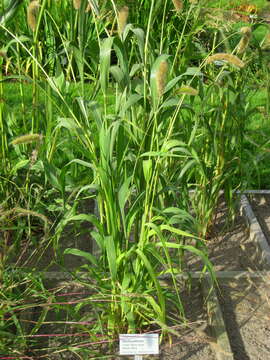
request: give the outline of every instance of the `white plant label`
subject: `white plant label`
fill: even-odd
[[[122,334],[119,336],[120,346],[120,355],[159,355],[159,334]]]

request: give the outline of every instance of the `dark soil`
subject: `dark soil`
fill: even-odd
[[[237,210],[234,222],[228,221],[228,212],[224,202],[221,202],[216,218],[215,224],[212,230],[212,237],[206,241],[210,261],[213,264],[215,271],[234,271],[263,270],[263,265],[261,262],[259,253],[256,245],[250,238],[246,220]],[[201,270],[203,265],[201,261],[196,257],[192,255],[187,256],[188,267],[190,270],[197,271]]]
[[[90,233],[93,229],[93,227],[91,223],[84,221],[81,222],[75,221],[65,227],[59,239],[57,241],[55,237],[50,237],[46,239],[40,238],[39,242],[34,243],[30,241],[24,244],[24,247],[14,262],[17,268],[35,269],[39,271],[62,271],[66,267],[69,271],[74,270],[83,264],[87,263],[85,259],[81,257],[68,254],[63,254],[65,249],[70,248],[75,248],[92,253],[94,249],[92,239]],[[94,213],[94,201],[90,199],[81,203],[77,214],[90,214]],[[57,253],[53,250],[58,247]],[[53,229],[50,233],[54,233]],[[56,240],[58,245],[56,247]]]

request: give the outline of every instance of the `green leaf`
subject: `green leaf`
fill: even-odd
[[[144,61],[144,57],[145,39],[145,35],[144,31],[140,28],[131,28],[131,31],[135,34],[138,44],[140,54],[142,62]]]
[[[123,107],[122,113],[126,112],[129,108],[133,106],[139,101],[143,98],[143,96],[138,94],[131,94],[128,99],[124,106]]]
[[[1,12],[0,17],[0,24],[3,25],[7,23],[11,18],[13,18],[19,7],[23,2],[23,0],[10,0],[7,5],[7,6],[0,7]]]
[[[78,214],[80,215],[75,215],[71,216],[66,219],[64,219],[63,224],[64,226],[68,224],[69,222],[76,221],[87,221],[91,223],[99,229],[101,230],[102,227],[101,226],[100,222],[96,216],[91,214]]]
[[[168,140],[165,142],[164,143],[162,147],[162,151],[168,151],[173,149],[173,148],[185,146],[185,142],[184,144],[182,141],[174,139],[170,139],[172,140]]]
[[[174,87],[179,81],[183,76],[184,75],[180,75],[176,77],[168,82],[165,88],[164,93],[164,94],[166,93]]]
[[[56,127],[56,128],[60,128],[63,127],[71,131],[72,130],[78,131],[79,127],[74,120],[75,119],[69,118],[62,118],[58,117],[57,121],[58,123]]]
[[[143,65],[140,63],[141,64],[136,63],[134,64],[133,64],[129,74],[130,77],[133,77],[137,72],[142,70],[143,69]]]
[[[201,72],[199,67],[190,67],[188,68],[187,68],[186,72],[181,75],[183,76],[187,75],[194,76],[203,76],[203,73]]]
[[[185,174],[188,170],[196,164],[196,161],[195,160],[191,160],[189,161],[188,161],[186,165],[182,168],[178,178],[181,179]]]
[[[163,320],[165,320],[165,301],[163,293],[156,274],[151,264],[141,249],[137,249],[136,252],[139,256],[143,262],[148,271],[148,273],[150,276],[155,285],[157,293],[157,296],[159,301],[159,305],[161,309],[159,311]]]
[[[170,248],[186,250],[200,257],[203,261],[211,276],[213,280],[216,280],[216,277],[214,271],[213,265],[212,265],[204,251],[201,250],[193,246],[189,245],[185,245],[169,242],[167,242],[163,243],[161,242],[156,244],[158,246],[166,246],[166,248]]]
[[[61,191],[62,189],[62,187],[59,181],[60,174],[60,170],[50,163],[45,159],[43,162],[44,170],[47,177],[52,186],[56,188],[57,190]]]
[[[27,166],[29,164],[29,160],[21,160],[15,164],[16,165],[12,167],[11,172],[12,174],[16,174],[18,170],[23,168]]]
[[[78,249],[72,248],[68,248],[64,250],[64,255],[72,255],[82,257],[91,263],[95,265],[98,265],[97,260],[93,255],[89,253]]]
[[[129,60],[127,56],[126,49],[126,48],[120,39],[117,37],[114,42],[113,46],[116,53],[119,64],[120,67],[124,75],[125,86],[126,88],[129,84],[130,79],[129,78],[129,67],[128,69]]]
[[[119,85],[121,90],[123,91],[125,87],[125,81],[124,83],[125,76],[123,72],[120,68],[119,66],[115,65],[110,67],[110,72],[113,76],[115,80]]]
[[[178,235],[182,236],[196,239],[201,240],[202,240],[202,239],[194,235],[181,230],[170,226],[168,225],[160,225],[160,227],[162,231],[165,230]]]
[[[78,159],[74,159],[70,161],[67,165],[69,165],[73,163],[76,163],[83,166],[91,169],[94,170],[94,167],[92,163],[88,162]]]
[[[169,99],[164,101],[161,106],[160,108],[166,108],[164,109],[171,108],[175,108],[180,103],[181,99],[176,97],[172,97],[174,98],[169,98]]]
[[[116,251],[113,236],[111,235],[105,237],[105,246],[107,254],[107,257],[109,265],[110,272],[112,280],[112,282],[116,282],[117,278],[117,270]]]
[[[129,176],[124,182],[120,188],[118,194],[118,200],[120,209],[125,232],[126,232],[125,219],[125,204],[128,198],[130,191],[130,184],[132,177],[133,176]]]
[[[114,37],[109,37],[102,41],[100,51],[100,78],[101,88],[104,94],[108,93],[107,92],[108,83],[109,77],[109,73],[111,60],[111,56],[112,46],[114,41]]]
[[[150,181],[152,174],[152,160],[150,159],[146,160],[143,160],[143,170],[145,181],[148,183]]]
[[[95,231],[92,231],[91,234],[92,238],[94,238],[96,242],[100,249],[104,251],[105,249],[105,247],[104,236],[103,236],[99,233]]]

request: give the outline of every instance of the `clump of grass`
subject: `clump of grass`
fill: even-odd
[[[167,61],[163,60],[165,61],[161,61],[157,72],[156,79],[156,80],[158,95],[161,97],[163,94],[165,88],[167,75],[168,69],[168,65]]]
[[[123,6],[118,13],[118,33],[120,37],[122,35],[124,30],[126,26],[129,13],[129,9],[127,6]]]
[[[172,0],[173,2],[173,4],[175,8],[176,12],[181,12],[183,9],[183,2],[180,0]]]
[[[240,32],[242,33],[242,37],[238,45],[237,46],[237,54],[243,54],[247,48],[252,34],[251,28],[247,26],[240,28]]]
[[[40,5],[38,1],[31,1],[29,5],[27,11],[27,19],[28,25],[31,29],[34,32],[36,28],[37,24],[37,18]]]
[[[243,68],[245,65],[245,63],[236,56],[231,54],[225,53],[218,53],[208,57],[206,60],[206,64],[208,64],[212,63],[216,61],[225,61],[232,65],[237,66],[235,67]]]
[[[42,139],[42,135],[38,134],[26,134],[28,135],[23,135],[18,137],[11,142],[12,145],[25,144],[34,142],[39,141],[39,143]]]

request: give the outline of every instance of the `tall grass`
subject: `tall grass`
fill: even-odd
[[[116,93],[115,111],[109,113],[106,103],[96,108],[90,134],[87,122],[83,123],[84,131],[79,134],[77,125],[73,122],[68,125],[69,129],[79,141],[82,147],[80,152],[85,154],[84,159],[76,158],[72,161],[91,169],[92,184],[86,187],[95,189],[98,214],[72,216],[63,220],[59,225],[59,231],[63,230],[63,225],[72,221],[89,220],[97,229],[91,233],[99,248],[99,254],[97,258],[73,249],[66,249],[67,253],[86,257],[92,264],[87,268],[92,274],[91,278],[96,280],[106,274],[107,281],[98,284],[109,301],[108,307],[101,303],[100,314],[102,323],[106,318],[108,335],[121,332],[135,332],[137,328],[154,321],[160,326],[166,328],[166,305],[165,290],[159,285],[158,276],[165,272],[171,273],[174,279],[177,266],[169,253],[169,248],[194,252],[202,258],[211,273],[213,269],[202,251],[181,241],[178,243],[172,240],[176,235],[193,239],[194,235],[175,226],[170,226],[166,215],[166,193],[163,188],[165,180],[163,170],[171,157],[182,158],[182,152],[174,132],[175,117],[167,117],[162,105],[170,99],[170,88],[164,100],[166,88],[168,67],[168,55],[162,55],[152,62],[152,51],[150,43],[143,42],[143,30],[126,25],[126,30],[119,32],[120,37],[114,36],[101,40],[100,59],[100,84],[105,100],[108,96],[109,86],[108,77],[112,75]],[[129,42],[136,41],[133,51],[137,52],[138,66],[138,80],[133,82],[132,68],[128,61]],[[175,281],[174,290],[178,299],[175,304],[183,317],[183,309]],[[110,55],[114,50],[118,59],[115,65],[110,64]],[[167,104],[166,110],[173,111],[176,106]],[[150,60],[144,56],[140,49],[148,52]],[[138,82],[142,86],[136,90]],[[90,109],[86,116],[91,116]],[[201,239],[197,239],[197,243],[201,243]],[[66,125],[61,121],[61,127]],[[142,294],[146,295],[143,301]]]
[[[234,53],[225,53],[224,41],[210,43],[201,41],[205,22],[200,16],[200,4],[190,4],[174,1],[141,1],[136,12],[132,3],[86,1],[74,2],[45,0],[37,7],[36,0],[28,5],[28,23],[32,7],[38,10],[29,29],[26,23],[26,6],[18,10],[25,16],[16,27],[12,22],[1,25],[6,43],[7,58],[0,57],[11,76],[20,82],[21,110],[26,112],[20,117],[5,103],[0,102],[1,164],[4,170],[2,175],[0,221],[5,240],[0,244],[5,251],[1,261],[2,283],[6,282],[5,273],[18,248],[25,241],[38,248],[39,239],[48,246],[49,230],[56,261],[63,266],[66,254],[82,257],[87,263],[81,268],[87,275],[73,274],[77,282],[89,289],[89,297],[75,309],[89,308],[95,320],[87,329],[90,337],[98,333],[111,339],[122,331],[131,333],[158,326],[164,334],[168,333],[168,306],[174,309],[183,322],[185,317],[176,275],[187,269],[186,254],[190,253],[202,260],[202,271],[209,271],[214,281],[213,268],[207,257],[207,249],[203,238],[210,234],[218,204],[220,190],[224,190],[226,199],[231,207],[234,189],[243,189],[246,169],[242,161],[246,152],[244,140],[246,125],[253,109],[249,106],[246,84],[250,72],[249,63],[244,52],[238,50],[239,59]],[[63,242],[63,234],[69,226],[79,227],[87,221],[96,252],[89,253],[76,248],[67,248]],[[80,203],[88,199],[94,199],[96,211],[80,212]],[[25,104],[24,81],[32,88],[33,105]],[[159,275],[171,274],[172,286],[166,289],[160,285]],[[17,246],[8,251],[9,238],[16,238]],[[3,97],[3,85],[0,78],[0,96]],[[12,308],[1,314],[3,321]],[[25,346],[28,338],[20,331]],[[74,346],[72,351],[80,353],[79,347]],[[46,317],[44,309],[39,325]],[[48,225],[48,217],[53,223],[51,230]],[[40,44],[46,33],[46,44]],[[43,289],[45,297],[50,295]],[[195,190],[191,197],[189,190]]]

